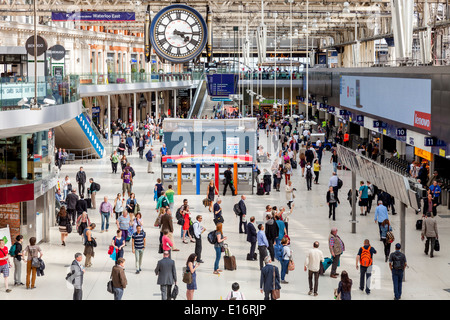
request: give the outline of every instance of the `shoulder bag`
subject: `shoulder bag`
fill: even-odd
[[[192,274],[188,269],[187,267],[183,267],[183,277],[182,281],[187,284],[191,284],[193,280],[192,278]]]
[[[295,270],[295,264],[292,258],[289,260],[288,266],[288,270],[291,271]]]
[[[334,296],[335,300],[341,300],[341,293],[338,293],[338,289],[336,289],[338,288],[334,289]]]
[[[280,298],[280,289],[276,289],[276,280],[275,282],[276,276],[275,272],[275,268],[273,265],[273,288],[271,292],[272,294],[272,299],[276,300]]]
[[[113,282],[111,278],[110,279],[107,283],[107,291],[112,294],[114,293],[113,286]]]

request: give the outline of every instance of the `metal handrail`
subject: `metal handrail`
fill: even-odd
[[[83,107],[83,114],[86,115],[84,116],[90,120],[90,122],[91,126],[98,139],[102,142],[103,145],[107,143],[107,142],[104,138],[104,137],[99,131],[97,127],[93,122],[91,117],[89,115],[86,108]]]
[[[97,157],[97,154],[94,148],[92,147],[88,147],[90,148],[78,149],[66,149],[67,153],[70,154],[74,154],[75,156],[75,160],[80,159],[81,159],[81,163],[83,164],[85,159],[89,160],[90,158],[91,162],[93,160],[93,156]],[[79,154],[78,156],[73,152],[71,151],[80,152],[81,152],[81,157]]]

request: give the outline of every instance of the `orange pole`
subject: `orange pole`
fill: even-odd
[[[177,167],[177,195],[181,195],[181,186],[182,176],[181,163],[179,163]]]
[[[237,184],[238,174],[238,168],[237,163],[234,163],[234,176],[233,181],[235,189],[235,195],[237,195],[238,191],[237,187],[238,183]]]

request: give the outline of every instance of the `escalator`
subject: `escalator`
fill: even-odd
[[[56,148],[63,148],[73,150],[77,156],[91,154],[98,158],[102,158],[105,155],[104,140],[87,115],[83,112],[73,119],[60,126],[55,128],[55,144]]]
[[[200,118],[202,113],[202,110],[208,97],[207,86],[207,81],[205,80],[201,80],[198,87],[188,114],[188,118],[191,119],[194,117]]]

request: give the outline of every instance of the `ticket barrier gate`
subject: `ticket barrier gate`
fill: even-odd
[[[252,183],[253,175],[252,164],[238,164],[237,167],[237,189],[239,194],[247,193],[253,193],[253,188]]]
[[[182,193],[185,194],[197,194],[197,165],[195,164],[181,164],[181,185]]]
[[[162,167],[161,179],[166,189],[167,189],[169,185],[172,185],[173,190],[177,191],[178,185],[178,169],[176,164],[163,164]]]
[[[172,185],[177,195],[188,194],[207,194],[209,182],[213,179],[220,195],[223,191],[224,186],[223,181],[225,178],[224,173],[230,165],[232,166],[232,178],[234,187],[238,194],[248,194],[253,193],[252,182],[253,177],[252,164],[199,164],[166,163],[162,165],[161,179],[165,186]]]
[[[200,167],[200,194],[202,194],[206,195],[208,190],[208,186],[211,180],[215,180],[215,168],[214,164],[208,165],[210,164],[201,164]]]

